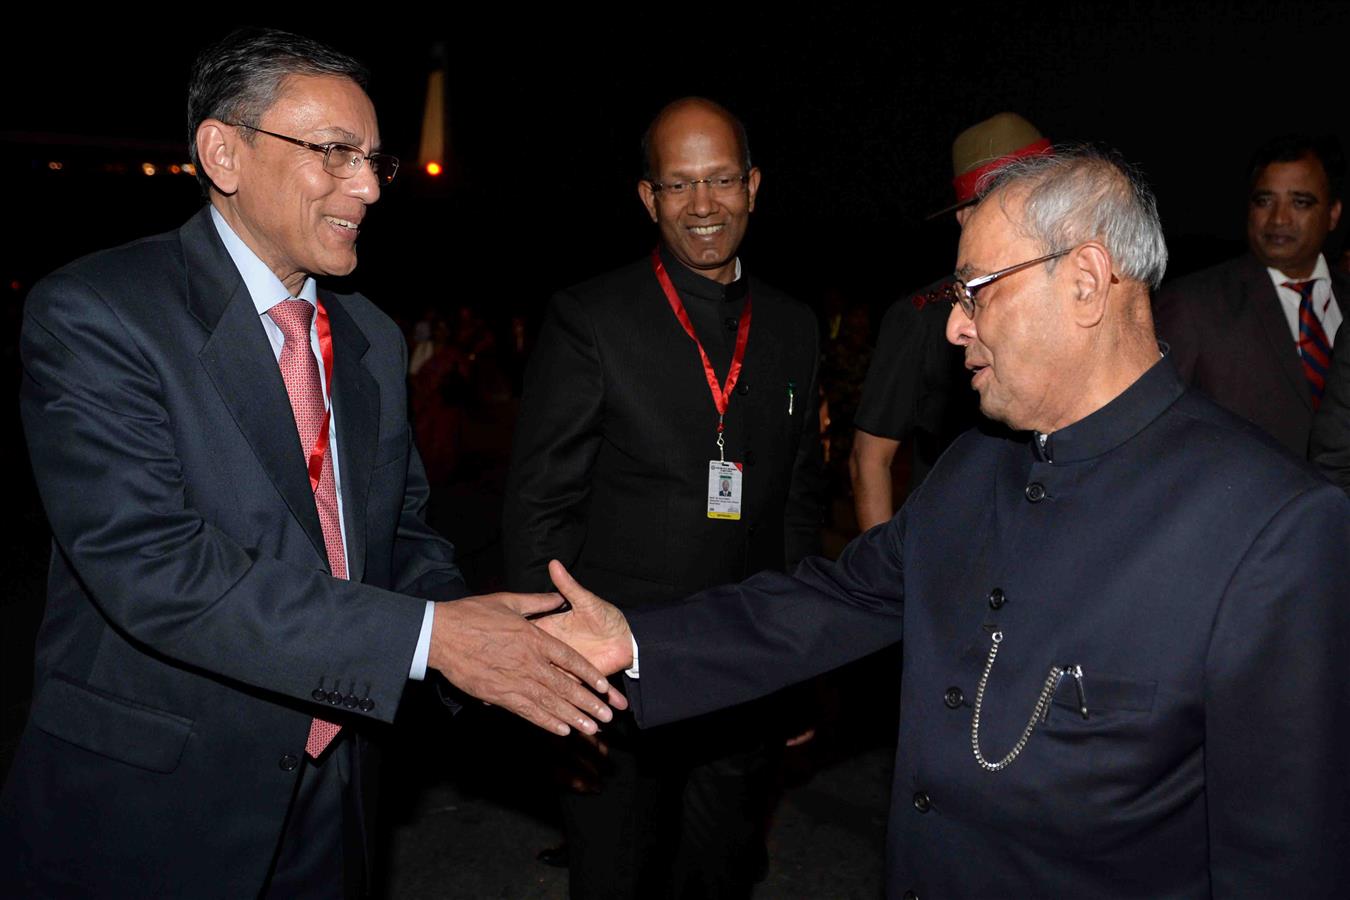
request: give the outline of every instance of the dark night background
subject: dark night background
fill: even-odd
[[[743,257],[760,275],[819,308],[829,288],[878,315],[893,298],[952,269],[957,231],[949,216],[927,223],[923,216],[950,204],[950,140],[965,127],[1006,109],[1021,113],[1055,141],[1101,141],[1140,166],[1155,188],[1172,255],[1169,274],[1179,275],[1239,253],[1244,244],[1246,160],[1258,144],[1283,131],[1332,132],[1350,147],[1350,3],[1236,2],[979,4],[953,1],[928,5],[842,4],[793,15],[777,7],[570,6],[567,14],[539,14],[502,4],[497,11],[428,15],[397,5],[313,6],[309,16],[236,17],[202,28],[164,7],[37,29],[9,28],[0,62],[0,159],[7,173],[6,238],[0,256],[7,402],[3,450],[19,534],[7,542],[0,774],[6,769],[29,699],[32,637],[39,622],[46,541],[44,520],[30,482],[16,412],[18,326],[23,297],[35,279],[80,254],[179,226],[202,202],[191,176],[141,175],[141,162],[184,162],[186,77],[195,52],[233,27],[249,22],[277,25],[330,41],[370,65],[385,150],[404,158],[404,167],[362,228],[360,268],[346,281],[401,318],[413,319],[427,304],[472,306],[496,326],[516,311],[536,316],[551,291],[630,260],[649,249],[655,235],[635,197],[640,133],[658,108],[678,96],[704,93],[744,117],[764,180]],[[448,68],[449,171],[436,180],[417,170],[416,160],[426,81],[439,47]],[[461,522],[491,507],[500,496],[462,490]],[[1331,243],[1338,251],[1347,229],[1344,221]]]

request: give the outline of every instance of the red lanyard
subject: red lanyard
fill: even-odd
[[[751,322],[751,299],[747,292],[744,309],[740,317],[733,356],[725,385],[720,385],[708,356],[695,332],[686,310],[661,260],[658,247],[652,251],[652,263],[655,274],[677,319],[698,348],[715,407],[719,414],[718,430],[718,446],[722,447],[723,418],[728,407],[730,397],[742,368]]]
[[[308,471],[312,490],[317,491],[322,472],[324,457],[328,450],[331,415],[333,356],[331,333],[328,315],[322,301],[316,297],[315,303],[317,310],[316,327],[324,369],[325,415],[321,428],[314,445],[309,454]]]

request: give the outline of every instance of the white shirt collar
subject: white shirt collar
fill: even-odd
[[[248,291],[260,316],[273,306],[292,295],[270,269],[244,242],[231,228],[216,208],[212,205],[210,212],[213,223]],[[316,284],[313,277],[307,277],[297,298],[316,304]]]
[[[1267,267],[1267,271],[1277,289],[1284,286],[1286,282],[1330,280],[1330,271],[1324,255],[1319,253],[1317,261],[1311,274],[1305,278],[1294,278],[1273,267]]]

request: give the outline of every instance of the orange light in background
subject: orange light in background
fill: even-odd
[[[196,176],[196,168],[194,164],[190,163],[185,163],[182,167],[182,172],[191,175]]]
[[[151,163],[147,162],[141,165],[141,169],[144,174],[148,176],[152,176],[156,174],[157,170],[155,166]]]
[[[435,161],[427,162],[425,169],[428,174],[432,176],[437,176],[441,174],[443,170],[441,164]]]
[[[179,165],[174,164],[169,167],[169,172],[176,175],[181,173],[182,169]]]
[[[22,285],[20,281],[16,280],[12,280],[10,283],[11,290],[18,292],[22,289]]]
[[[49,161],[47,164],[48,169],[54,171],[59,171],[63,169],[63,163],[59,161]]]

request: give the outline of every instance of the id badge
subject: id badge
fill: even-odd
[[[739,520],[741,516],[743,476],[741,464],[714,460],[709,463],[708,496],[707,516],[711,519]]]

